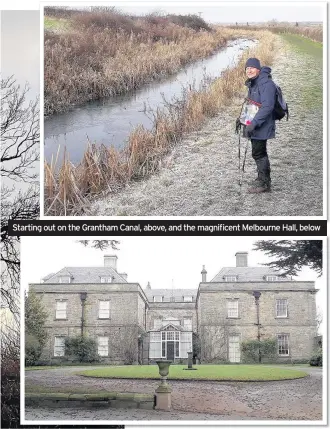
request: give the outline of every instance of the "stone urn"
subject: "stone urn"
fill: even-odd
[[[155,410],[161,410],[170,411],[171,407],[171,393],[172,389],[167,383],[167,377],[169,373],[169,368],[172,361],[170,360],[158,360],[156,362],[159,368],[159,373],[161,377],[161,382],[159,386],[156,390],[156,405]]]
[[[163,378],[161,379],[166,381],[167,377],[169,373],[169,369],[170,365],[172,362],[171,360],[157,360],[156,362],[159,368],[159,373],[161,376]]]

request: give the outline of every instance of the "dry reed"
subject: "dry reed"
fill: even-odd
[[[115,192],[131,180],[138,180],[155,172],[159,169],[166,154],[170,151],[172,147],[185,133],[199,129],[207,117],[214,116],[244,89],[244,65],[248,56],[257,56],[263,64],[271,65],[275,52],[274,45],[276,36],[266,30],[257,32],[242,30],[236,30],[235,37],[241,37],[260,38],[260,43],[256,48],[245,53],[241,58],[238,65],[234,68],[225,70],[219,78],[210,83],[208,87],[199,90],[194,88],[184,92],[182,98],[175,103],[167,103],[166,109],[158,110],[154,113],[154,127],[150,130],[146,130],[143,126],[139,126],[130,134],[127,148],[119,152],[114,149],[103,146],[99,148],[90,144],[82,162],[75,168],[69,161],[67,155],[59,173],[57,175],[55,163],[45,165],[46,177],[45,189],[46,203],[45,215],[82,214],[84,204],[87,198],[104,191]]]
[[[254,31],[267,30],[272,32],[276,34],[296,34],[310,39],[319,42],[323,43],[323,29],[321,25],[308,26],[284,25],[271,25],[265,26],[259,25],[261,26],[229,26],[229,28],[235,29],[233,28],[245,29],[247,28]]]
[[[59,33],[45,32],[44,61],[44,115],[49,115],[67,110],[70,106],[88,101],[126,92],[137,88],[145,83],[176,72],[184,65],[192,61],[208,56],[225,43],[231,37],[232,31],[228,28],[221,33],[213,31],[197,31],[169,22],[164,26],[152,25],[145,19],[140,22],[137,33],[120,28],[77,25],[67,31]],[[118,15],[114,19],[121,20],[129,18]],[[75,15],[72,19],[78,20],[80,15]],[[131,25],[124,21],[123,26]]]

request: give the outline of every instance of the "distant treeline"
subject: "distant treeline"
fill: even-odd
[[[322,25],[315,25],[303,26],[299,23],[283,25],[275,24],[270,23],[262,25],[263,24],[257,25],[250,25],[248,22],[244,25],[240,24],[234,25],[230,25],[229,28],[234,28],[256,30],[268,30],[274,33],[279,34],[284,33],[297,34],[322,43],[323,41],[323,30]]]

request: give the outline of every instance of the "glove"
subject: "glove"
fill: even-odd
[[[241,121],[240,123],[240,118],[237,118],[236,121],[235,133],[238,134],[239,131],[241,126],[242,126]]]
[[[246,132],[249,137],[251,136],[253,131],[255,128],[255,126],[251,123],[247,125],[246,126]]]

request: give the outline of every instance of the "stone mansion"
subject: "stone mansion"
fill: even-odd
[[[188,351],[194,351],[195,356],[203,362],[241,362],[240,344],[243,340],[275,338],[277,342],[277,354],[279,362],[309,359],[312,352],[317,331],[315,295],[317,291],[313,281],[297,281],[282,276],[265,266],[249,267],[247,252],[236,252],[236,266],[222,268],[214,278],[208,281],[204,265],[201,274],[201,281],[195,289],[154,289],[148,284],[144,289],[137,283],[127,281],[127,274],[117,272],[117,256],[105,255],[103,267],[65,267],[55,274],[50,274],[39,284],[30,284],[30,291],[34,291],[41,298],[48,315],[46,326],[49,335],[47,344],[43,351],[42,361],[49,362],[65,359],[65,338],[80,335],[88,335],[96,340],[101,361],[108,363],[146,363],[162,358],[185,363]],[[199,345],[197,354],[192,344],[197,339]]]

